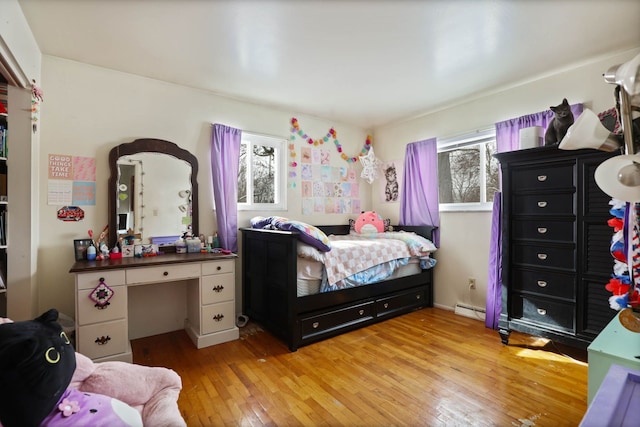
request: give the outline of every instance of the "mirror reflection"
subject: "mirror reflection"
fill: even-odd
[[[111,174],[109,181],[109,241],[115,243],[119,236],[132,234],[141,239],[143,243],[150,243],[152,237],[180,236],[189,231],[197,236],[198,230],[198,221],[197,178],[198,164],[195,156],[171,142],[157,139],[139,139],[129,143],[122,144],[112,149],[109,155]]]

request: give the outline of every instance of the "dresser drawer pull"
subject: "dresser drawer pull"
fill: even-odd
[[[544,234],[548,231],[547,228],[543,227],[538,227],[537,230],[539,234]]]
[[[224,315],[220,314],[218,314],[214,316],[213,315],[212,319],[219,322],[220,321],[224,318]]]
[[[223,268],[221,266],[217,266],[216,270],[219,271]]]
[[[94,307],[99,310],[103,310],[107,308],[110,304],[110,302],[106,301],[108,302],[102,303],[98,303],[94,304]]]
[[[541,208],[545,208],[547,206],[547,202],[545,201],[538,201],[537,205]]]
[[[419,294],[417,294],[416,297],[417,300],[420,300],[421,299],[421,295]]]
[[[168,271],[164,271],[163,274],[163,276],[168,276],[169,275]]]
[[[104,345],[108,343],[111,339],[111,337],[107,335],[106,337],[104,336],[95,339],[97,340],[93,341],[99,345]]]
[[[537,179],[538,179],[539,182],[543,182],[547,180],[547,176],[545,175],[538,175]]]
[[[221,292],[224,288],[224,286],[220,285],[218,285],[212,288],[212,290],[216,292]]]
[[[546,309],[538,308],[537,310],[538,314],[542,315],[546,315]]]
[[[361,308],[358,312],[360,316],[364,315],[364,312],[366,312],[362,309]]]
[[[543,288],[547,286],[547,282],[545,281],[540,280],[536,282],[538,286]]]
[[[546,260],[547,258],[547,254],[543,253],[538,253],[537,255],[538,259],[542,260]]]
[[[383,306],[385,309],[389,307],[389,304],[388,303],[384,303]]]
[[[319,327],[319,322],[314,322],[312,325],[313,328],[316,329]]]

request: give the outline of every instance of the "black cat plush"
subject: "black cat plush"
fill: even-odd
[[[21,426],[38,426],[54,408],[68,387],[76,367],[75,350],[58,322],[58,313],[54,308],[33,320],[0,324],[0,389],[3,393],[0,399],[0,420],[4,427]]]
[[[566,134],[568,129],[574,122],[574,117],[567,99],[565,98],[560,105],[550,107],[554,114],[554,116],[550,122],[545,134],[545,146],[559,144]]]

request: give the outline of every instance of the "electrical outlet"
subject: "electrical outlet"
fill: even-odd
[[[476,279],[474,278],[470,278],[468,279],[469,289],[476,289]]]

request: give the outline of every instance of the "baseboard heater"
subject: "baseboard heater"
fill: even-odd
[[[484,308],[476,307],[469,305],[465,304],[457,303],[454,310],[455,314],[467,317],[478,320],[485,321],[486,311]]]

